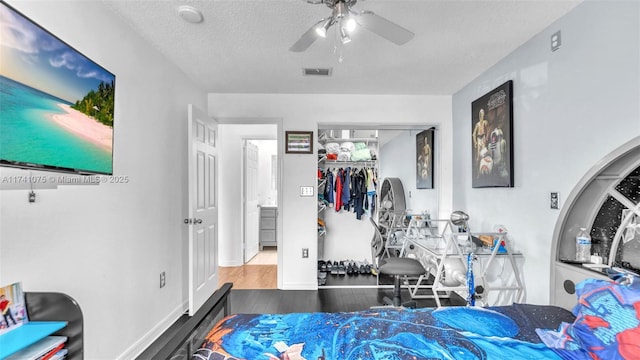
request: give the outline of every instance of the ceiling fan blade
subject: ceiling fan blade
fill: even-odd
[[[312,45],[318,37],[315,30],[318,25],[324,21],[324,19],[319,22],[315,24],[304,33],[289,49],[289,51],[294,52],[301,52],[305,51],[308,47]]]
[[[362,11],[358,17],[358,22],[361,26],[370,31],[398,45],[402,45],[408,42],[414,37],[414,33],[370,11]]]

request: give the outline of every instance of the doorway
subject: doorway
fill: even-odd
[[[272,214],[277,214],[280,194],[280,152],[277,123],[255,123],[255,119],[245,123],[236,119],[231,121],[220,118],[220,143],[224,157],[221,161],[220,198],[222,211],[220,217],[220,242],[219,261],[220,284],[233,281],[235,289],[277,289],[280,233],[277,231],[280,220],[275,215],[265,222],[265,209]]]
[[[278,206],[277,199],[277,140],[245,139],[243,143],[243,195],[244,265],[277,265],[277,241],[276,243]]]

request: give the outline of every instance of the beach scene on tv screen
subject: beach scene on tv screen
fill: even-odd
[[[112,160],[115,76],[80,53],[6,5],[0,2],[0,113],[0,159],[5,161],[70,169],[83,172],[112,174]]]

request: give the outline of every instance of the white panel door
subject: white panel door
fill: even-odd
[[[257,145],[245,140],[243,148],[244,152],[244,203],[245,207],[244,224],[244,239],[245,245],[244,260],[245,264],[259,252],[259,210],[258,181],[259,151]]]
[[[188,110],[188,132],[189,210],[188,221],[189,231],[189,315],[193,315],[212,294],[218,287],[217,257],[218,243],[217,154],[216,144],[218,129],[218,125],[216,121],[208,117],[206,113],[189,103]]]

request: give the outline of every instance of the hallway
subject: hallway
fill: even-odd
[[[277,250],[274,248],[266,248],[260,252],[246,264],[242,266],[232,267],[219,267],[219,282],[220,286],[227,282],[233,282],[233,289],[277,289]]]

